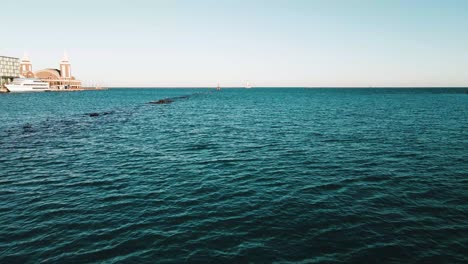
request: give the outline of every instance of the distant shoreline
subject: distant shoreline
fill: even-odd
[[[421,86],[413,87],[286,87],[288,86],[283,87],[279,87],[273,86],[275,87],[256,87],[248,89],[241,87],[222,87],[222,89],[243,89],[247,90],[254,89],[468,89],[468,86],[464,87],[425,87]],[[108,89],[214,89],[217,87],[203,87],[199,86],[191,87],[187,86],[173,87],[138,87],[136,86],[122,87],[105,87]]]

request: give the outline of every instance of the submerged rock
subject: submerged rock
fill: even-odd
[[[22,126],[22,130],[23,134],[27,134],[30,133],[35,132],[35,131],[30,123],[26,123],[26,124]]]
[[[181,95],[183,96],[178,96],[169,98],[161,99],[156,101],[152,101],[148,103],[150,104],[168,104],[172,103],[177,100],[183,99],[187,99],[192,95]]]
[[[169,104],[175,101],[172,99],[161,99],[157,101],[148,102],[151,104]]]
[[[91,117],[95,117],[107,115],[114,113],[114,111],[108,111],[100,113],[96,112],[85,114]]]

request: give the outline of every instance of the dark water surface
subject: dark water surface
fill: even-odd
[[[263,263],[277,262],[320,263],[347,262],[374,263],[460,263],[468,261],[468,96],[463,89],[225,89],[219,92],[203,89],[113,89],[108,91],[68,93],[0,94],[0,263],[37,262],[67,263],[74,262],[164,262]],[[147,104],[158,99],[186,96],[168,104]]]

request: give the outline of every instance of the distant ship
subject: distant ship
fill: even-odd
[[[247,88],[252,88],[252,87],[249,82],[248,80],[247,82],[246,82],[244,87]]]
[[[219,82],[216,89],[218,91],[222,90],[221,89],[221,88],[219,84]]]
[[[49,83],[33,78],[15,78],[11,84],[7,85],[6,86],[6,87],[9,91],[13,93],[18,92],[40,92],[49,91],[50,89]]]

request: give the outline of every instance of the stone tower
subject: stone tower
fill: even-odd
[[[35,76],[34,75],[32,71],[32,65],[29,58],[27,54],[25,53],[20,63],[20,75],[21,75],[27,78],[31,78]]]
[[[65,51],[64,54],[64,55],[60,63],[60,67],[61,77],[64,78],[70,78],[72,77],[71,72],[71,65],[70,63],[67,55]]]

